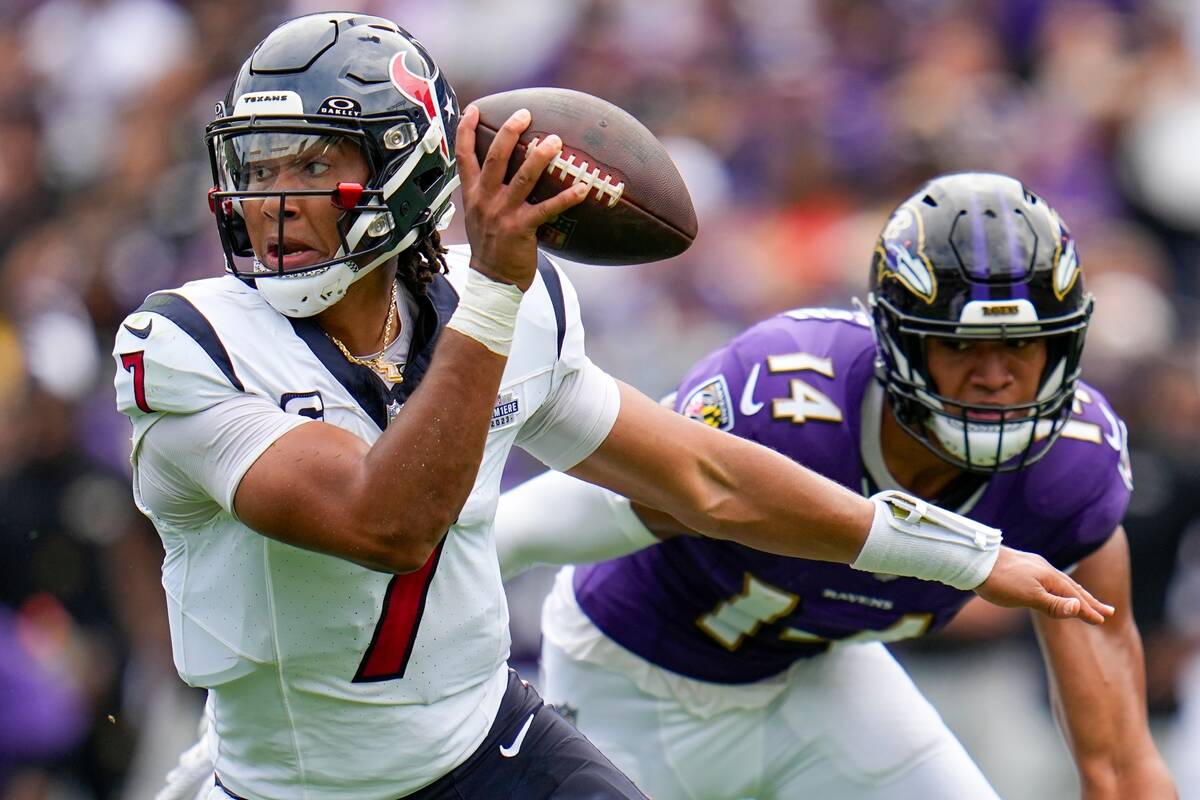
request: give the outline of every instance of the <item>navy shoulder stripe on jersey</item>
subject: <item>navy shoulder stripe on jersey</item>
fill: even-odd
[[[333,376],[347,391],[381,430],[386,429],[388,400],[385,391],[371,369],[348,361],[320,327],[313,317],[300,318],[287,318],[296,334]]]
[[[193,304],[181,295],[170,292],[159,292],[149,296],[137,310],[159,314],[170,320],[193,339],[205,351],[234,387],[239,391],[244,391],[244,386],[236,374],[231,360],[215,330],[207,319]]]
[[[438,274],[426,287],[425,294],[416,297],[419,309],[410,351],[403,372],[405,381],[394,389],[395,400],[403,403],[416,388],[428,370],[434,349],[442,331],[457,307],[459,296],[456,290],[445,276]]]
[[[546,286],[554,311],[557,329],[557,356],[561,356],[566,330],[566,317],[565,300],[560,278],[553,264],[545,254],[538,251],[538,270]]]
[[[294,331],[382,431],[386,428],[389,420],[388,409],[395,404],[403,404],[417,387],[428,370],[434,348],[442,330],[457,306],[458,293],[443,275],[437,275],[423,293],[415,296],[418,312],[415,319],[412,343],[402,372],[404,381],[386,389],[371,368],[349,362],[323,331],[314,318],[288,318]]]

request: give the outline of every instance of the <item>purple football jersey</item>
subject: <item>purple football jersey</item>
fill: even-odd
[[[582,610],[610,638],[649,661],[683,675],[712,682],[743,684],[779,673],[796,660],[824,651],[832,640],[898,640],[924,634],[948,622],[973,594],[943,584],[856,571],[847,565],[775,556],[725,541],[684,536],[612,561],[576,568],[574,588]],[[874,380],[874,341],[866,317],[850,311],[812,309],[789,312],[756,325],[695,365],[676,394],[676,409],[697,421],[761,443],[846,486],[865,493],[874,491],[862,458],[863,401]],[[1061,569],[1075,563],[1105,542],[1123,518],[1131,489],[1124,426],[1096,390],[1081,384],[1071,422],[1045,457],[1023,471],[994,475],[974,493],[962,511],[980,522],[1002,529],[1006,545],[1040,554]]]

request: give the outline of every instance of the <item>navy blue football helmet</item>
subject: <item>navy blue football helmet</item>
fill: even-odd
[[[877,348],[876,370],[898,423],[933,452],[963,470],[986,473],[1018,470],[1044,456],[1069,420],[1093,299],[1084,289],[1074,239],[1055,211],[1018,181],[999,174],[963,173],[942,176],[929,181],[895,209],[877,242],[871,268],[869,302]],[[926,365],[926,344],[929,337],[951,340],[1045,339],[1048,358],[1033,402],[999,407],[966,404],[941,395]]]
[[[448,222],[451,193],[458,184],[453,145],[460,110],[453,90],[429,54],[408,32],[384,18],[346,13],[318,13],[292,20],[276,28],[254,50],[240,70],[205,135],[215,182],[210,198],[229,272],[255,283],[269,302],[288,316],[310,316],[335,303],[355,280]],[[243,217],[244,202],[307,195],[327,196],[341,211],[338,227],[342,247],[334,257],[294,270],[284,270],[283,246],[275,259],[253,252]],[[276,158],[303,159],[347,142],[360,151],[369,168],[367,184],[345,183],[284,191],[256,190],[253,178]],[[280,213],[278,241],[283,243],[285,219]],[[248,268],[239,266],[238,258],[253,260]]]

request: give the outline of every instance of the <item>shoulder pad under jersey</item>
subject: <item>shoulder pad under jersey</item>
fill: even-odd
[[[1044,517],[1068,520],[1081,516],[1092,518],[1092,526],[1102,528],[1100,532],[1106,535],[1121,522],[1133,486],[1126,427],[1099,391],[1081,381],[1076,391],[1072,416],[1046,456],[1030,468],[1025,499],[1031,509]]]
[[[182,294],[174,292],[159,292],[149,296],[139,309],[127,316],[118,329],[113,351],[117,367],[115,381],[118,410],[135,420],[145,415],[161,413],[193,413],[210,407],[244,390],[228,353],[209,320]]]

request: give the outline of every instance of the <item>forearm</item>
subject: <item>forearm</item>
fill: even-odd
[[[496,543],[503,578],[507,580],[535,565],[555,565],[591,563],[621,556],[655,544],[658,540],[635,515],[628,500],[605,489],[550,470],[503,494],[498,505],[495,522]]]
[[[1065,658],[1078,659],[1079,670],[1060,675],[1061,669],[1052,669],[1051,691],[1055,716],[1073,755],[1085,800],[1140,798],[1173,798],[1175,794],[1170,775],[1151,738],[1146,715],[1142,652],[1136,632],[1118,637],[1123,641],[1115,642],[1085,635],[1095,629],[1084,629],[1075,642],[1049,642],[1042,631],[1049,625],[1070,625],[1071,621],[1038,621],[1039,634],[1051,665]],[[1107,623],[1115,628],[1128,624],[1127,620],[1118,618]],[[1050,651],[1067,647],[1074,651],[1069,655]],[[1079,679],[1086,671],[1091,673],[1087,680]]]
[[[872,523],[874,508],[870,501],[764,447],[740,438],[716,435],[714,430],[703,454],[697,454],[692,474],[678,477],[688,488],[666,499],[660,507],[693,530],[712,537],[738,541],[746,545],[783,555],[841,562],[852,562],[863,546]]]
[[[1140,700],[1144,695],[1140,647],[1131,647],[1127,636],[1113,637],[1089,636],[1086,630],[1057,630],[1071,622],[1035,620],[1034,624],[1045,658],[1049,675],[1052,706],[1056,720],[1082,772],[1084,765],[1108,763],[1133,741],[1138,741],[1147,728],[1147,719]],[[1123,609],[1121,614],[1107,623],[1110,629],[1128,625]]]
[[[458,516],[474,484],[483,455],[492,412],[506,360],[473,339],[448,328],[442,334],[427,374],[392,422],[364,457],[357,495],[364,513],[363,524],[403,532],[413,547],[430,551]]]
[[[934,580],[961,589],[975,589],[990,575],[999,553],[1001,532],[898,492],[880,492],[868,500],[772,451],[735,438],[717,436],[721,446],[708,446],[712,461],[698,460],[696,482],[700,487],[698,497],[708,498],[708,503],[681,503],[678,509],[664,508],[690,527],[714,537],[734,540],[758,549],[789,556],[844,563],[869,572]]]
[[[1124,531],[1119,527],[1098,551],[1081,561],[1075,571],[1077,578],[1114,599],[1118,611],[1103,627],[1084,626],[1070,620],[1053,620],[1034,616],[1035,629],[1045,659],[1055,715],[1074,758],[1086,800],[1105,798],[1173,798],[1175,794],[1171,779],[1150,735],[1146,705],[1144,657],[1140,636],[1130,612],[1128,551]]]
[[[484,452],[492,411],[515,332],[523,292],[511,282],[490,278],[471,268],[454,313],[446,323],[425,378],[363,459],[353,499],[358,519],[373,540],[382,537],[402,565],[419,569],[457,518],[472,489]]]
[[[1076,763],[1080,778],[1082,800],[1169,800],[1179,797],[1172,778],[1164,762],[1155,749],[1138,748],[1135,752],[1112,753],[1081,760],[1077,756]]]
[[[596,454],[572,470],[573,474],[673,516],[688,529],[715,538],[734,540],[755,548],[784,555],[845,562],[854,561],[870,531],[875,508],[871,502],[764,447],[712,429],[672,413],[628,387],[622,386],[622,411],[617,424]]]

